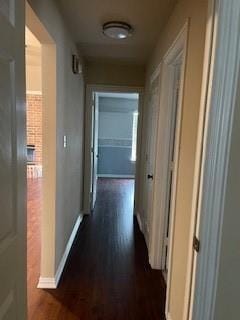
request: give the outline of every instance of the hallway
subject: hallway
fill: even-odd
[[[39,252],[39,220],[35,218],[35,223],[31,224],[28,235],[31,242],[28,261],[30,273],[28,277],[29,303],[29,320],[62,320],[79,320],[133,320],[137,319],[164,320],[165,285],[160,271],[152,270],[148,263],[147,250],[144,239],[132,214],[133,206],[134,180],[118,180],[100,179],[98,183],[98,195],[95,209],[92,215],[84,218],[73,246],[61,280],[57,290],[44,290],[36,289],[38,275],[33,271],[38,261],[38,254],[34,253],[33,247]],[[40,185],[32,182],[30,186],[29,198],[31,201],[30,205],[37,215],[39,208]],[[33,201],[33,192],[36,196]]]

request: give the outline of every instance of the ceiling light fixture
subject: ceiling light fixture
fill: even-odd
[[[124,39],[132,35],[133,29],[131,25],[127,23],[118,21],[111,21],[103,24],[103,31],[104,35],[110,38],[115,39]]]

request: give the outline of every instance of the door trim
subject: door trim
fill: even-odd
[[[26,0],[26,19],[25,24],[37,38],[41,44],[42,50],[42,78],[44,79],[42,89],[43,104],[42,108],[43,112],[42,120],[43,128],[42,134],[43,138],[43,178],[42,183],[43,193],[41,219],[41,257],[40,278],[50,277],[50,278],[55,276],[56,265],[55,260],[56,245],[55,236],[56,214],[56,158],[56,131],[57,86],[57,51],[56,44],[43,24]],[[49,77],[49,72],[51,73],[51,77]]]
[[[136,172],[135,179],[135,205],[137,205],[138,191],[138,184],[140,180],[138,177],[139,176],[140,158],[141,134],[141,120],[143,104],[143,99],[144,87],[119,86],[97,85],[87,85],[86,88],[85,113],[85,123],[84,134],[85,138],[84,153],[84,193],[83,210],[84,214],[91,214],[91,192],[92,170],[91,154],[92,142],[92,116],[91,99],[93,92],[103,92],[126,93],[139,93],[139,118],[138,127],[137,150]]]
[[[201,96],[199,118],[196,155],[196,159],[194,173],[193,199],[192,204],[192,210],[190,226],[190,237],[188,255],[187,277],[186,282],[185,297],[184,304],[183,319],[187,320],[192,318],[192,311],[194,295],[197,252],[193,248],[193,244],[192,240],[195,236],[199,237],[199,204],[201,191],[204,149],[204,141],[206,133],[207,110],[209,103],[209,92],[210,94],[209,82],[212,81],[212,66],[211,62],[213,58],[213,54],[215,49],[214,26],[215,22],[213,17],[214,13],[215,0],[209,0],[208,9],[208,22],[206,28],[204,58],[202,82]]]
[[[164,224],[166,208],[166,184],[162,181],[166,181],[169,162],[169,156],[168,152],[170,137],[169,130],[166,131],[166,123],[168,123],[171,116],[170,112],[165,112],[171,109],[171,97],[172,69],[172,63],[182,55],[182,67],[180,83],[179,101],[176,131],[176,138],[175,142],[178,147],[176,148],[174,172],[177,172],[178,166],[179,147],[182,106],[182,95],[184,80],[186,53],[189,22],[187,20],[174,42],[165,55],[161,65],[160,90],[160,108],[158,124],[158,132],[156,153],[155,166],[155,178],[153,190],[153,212],[151,230],[149,257],[151,266],[157,269],[161,269],[162,265],[162,258],[164,239]],[[174,216],[169,226],[172,226],[170,230],[170,234],[172,233],[174,224]],[[169,255],[171,255],[171,241],[169,241]],[[173,178],[173,185],[176,185],[177,177]],[[174,186],[173,191],[173,200],[174,196]],[[164,135],[164,142],[162,138]]]
[[[226,0],[215,0],[212,14],[214,21],[214,39],[217,39],[212,61],[213,75],[208,84],[209,93],[208,97],[207,120],[205,124],[205,130],[204,151],[201,188],[205,192],[201,194],[199,210],[200,214],[199,230],[199,234],[201,242],[201,249],[197,261],[197,268],[194,291],[193,306],[193,311],[189,318],[194,320],[213,319],[214,317],[220,259],[221,242],[223,234],[223,220],[227,190],[226,186],[229,169],[230,146],[232,141],[234,112],[239,107],[236,103],[237,95],[237,87],[239,83],[240,55],[240,36],[239,32],[240,24],[240,4],[238,0],[224,1]]]

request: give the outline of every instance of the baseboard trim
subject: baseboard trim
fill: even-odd
[[[55,277],[40,277],[39,280],[37,287],[39,289],[56,289],[57,287],[56,280],[55,282]]]
[[[133,175],[123,175],[107,174],[98,174],[98,177],[101,178],[108,178],[123,179],[133,179],[136,177]]]
[[[167,320],[172,320],[172,318],[169,312],[166,317]]]
[[[141,217],[139,213],[137,211],[136,215],[139,227],[142,233],[143,233],[143,227]]]
[[[77,219],[69,239],[62,257],[56,272],[55,277],[41,277],[39,278],[39,282],[37,288],[42,289],[56,289],[60,280],[63,271],[68,257],[70,251],[75,238],[80,225],[83,219],[83,214],[80,214]]]

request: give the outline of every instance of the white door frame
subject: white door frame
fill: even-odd
[[[55,261],[56,242],[55,237],[56,211],[56,160],[56,146],[57,142],[56,135],[57,130],[56,125],[57,93],[57,65],[57,50],[55,42],[51,37],[49,33],[26,0],[26,19],[25,23],[29,30],[34,34],[41,44],[42,54],[42,106],[43,112],[42,117],[43,133],[43,179],[42,183],[43,193],[41,219],[41,258],[40,277],[38,285],[38,288],[56,288],[58,284],[59,279],[52,284],[48,283],[47,279],[55,279],[56,268]],[[49,77],[49,73],[51,73],[51,77]]]
[[[211,23],[213,27],[212,47],[213,46],[211,63],[210,67],[212,74],[208,82],[207,91],[207,105],[205,114],[204,133],[204,142],[199,204],[198,208],[199,214],[197,225],[196,233],[200,240],[200,251],[196,258],[196,267],[195,278],[192,285],[192,298],[189,317],[187,319],[201,320],[203,319],[207,320],[216,319],[214,317],[220,258],[221,241],[223,234],[223,218],[227,193],[227,179],[229,171],[230,150],[233,134],[234,114],[239,106],[237,102],[239,98],[237,90],[239,85],[240,67],[240,36],[239,32],[240,24],[240,2],[237,0],[211,0]]]
[[[142,160],[143,170],[142,174],[143,176],[143,187],[142,192],[143,202],[143,207],[139,211],[137,216],[141,231],[143,232],[148,249],[150,244],[150,232],[153,209],[154,181],[155,177],[156,163],[156,157],[155,157],[157,141],[158,122],[160,99],[160,91],[161,69],[162,65],[160,63],[153,72],[150,78],[150,82],[147,94],[145,101],[148,101],[150,104],[150,110],[149,108],[149,104],[146,105],[144,113],[145,121],[145,126],[144,130],[145,136],[143,140],[145,144],[144,153]],[[147,219],[142,219],[139,213],[142,212],[147,215]],[[152,175],[153,177],[149,179],[147,175]]]
[[[199,210],[200,200],[202,189],[202,175],[203,167],[204,145],[206,138],[207,109],[209,108],[209,101],[210,91],[209,82],[212,81],[212,63],[215,46],[214,28],[215,30],[214,10],[215,0],[209,0],[208,6],[208,10],[205,43],[204,58],[202,82],[201,96],[199,118],[197,142],[196,155],[194,174],[193,198],[192,205],[192,210],[190,228],[190,237],[188,255],[187,277],[186,281],[184,307],[183,320],[187,320],[192,318],[192,311],[194,294],[196,271],[197,252],[193,248],[193,244],[192,240],[196,234],[198,238],[199,220],[200,213]]]
[[[138,194],[139,186],[138,188],[139,174],[140,155],[141,137],[141,120],[143,99],[144,87],[115,86],[101,85],[87,85],[86,90],[85,113],[85,144],[84,151],[85,149],[84,162],[84,199],[83,208],[84,214],[91,214],[91,193],[92,171],[92,154],[91,150],[92,144],[92,116],[93,118],[92,109],[92,94],[95,92],[101,92],[124,93],[139,93],[139,111],[137,147],[137,153],[135,183],[135,207],[137,203]]]
[[[177,112],[177,121],[176,130],[174,170],[172,196],[172,212],[170,215],[170,230],[169,253],[169,275],[171,274],[171,263],[173,236],[174,224],[175,198],[178,167],[179,147],[181,127],[183,90],[184,83],[187,45],[188,27],[189,23],[187,21],[163,59],[161,69],[161,77],[160,104],[160,108],[158,126],[158,131],[156,157],[153,203],[153,215],[151,229],[149,257],[151,266],[157,269],[161,269],[164,243],[164,223],[166,214],[167,198],[167,182],[169,163],[170,124],[172,117],[171,113],[172,101],[172,84],[174,80],[174,65],[181,55],[182,63],[182,67],[180,83],[179,100],[179,104]],[[170,280],[168,280],[168,288],[170,285]],[[168,295],[167,297],[167,307],[168,305]]]
[[[93,158],[92,159],[92,163],[93,169],[97,172],[97,168],[95,168],[97,159],[98,159],[98,150],[96,155],[96,143],[97,145],[97,150],[98,148],[98,128],[96,133],[96,122],[98,125],[99,119],[97,121],[96,120],[96,110],[98,110],[97,115],[98,113],[98,117],[99,118],[99,97],[98,93],[94,93],[93,99],[93,103],[92,108],[93,108],[92,113],[92,137],[93,141],[91,142],[93,150],[92,150],[91,154]],[[96,175],[96,181],[95,181],[94,172],[91,176],[91,210],[93,210],[96,202],[96,194],[97,190],[96,189],[94,193],[94,186],[95,182],[97,184],[97,173]]]
[[[168,269],[168,254],[166,257],[166,247],[169,248],[169,245],[170,225],[172,210],[171,206],[173,202],[174,198],[176,194],[176,182],[177,172],[175,172],[176,168],[177,168],[175,164],[178,160],[179,156],[174,154],[179,152],[179,148],[180,136],[179,138],[180,131],[178,130],[179,126],[179,119],[181,119],[181,116],[178,111],[180,105],[179,106],[176,89],[177,90],[180,92],[181,79],[176,79],[179,71],[179,76],[181,77],[182,70],[182,66],[183,52],[181,52],[176,58],[174,62],[171,65],[171,71],[169,67],[170,78],[168,84],[169,90],[169,94],[171,92],[169,102],[169,113],[171,113],[168,125],[168,129],[167,134],[169,138],[168,151],[168,158],[167,179],[166,202],[166,207],[163,228],[163,244],[161,260],[162,264],[160,269],[163,270],[163,275],[166,276],[166,272]],[[177,80],[179,81],[178,88],[176,88]],[[173,154],[173,164],[171,158]],[[167,229],[168,231],[168,239],[167,236]],[[172,174],[172,181],[171,178],[171,172]],[[178,138],[178,144],[176,143]]]

